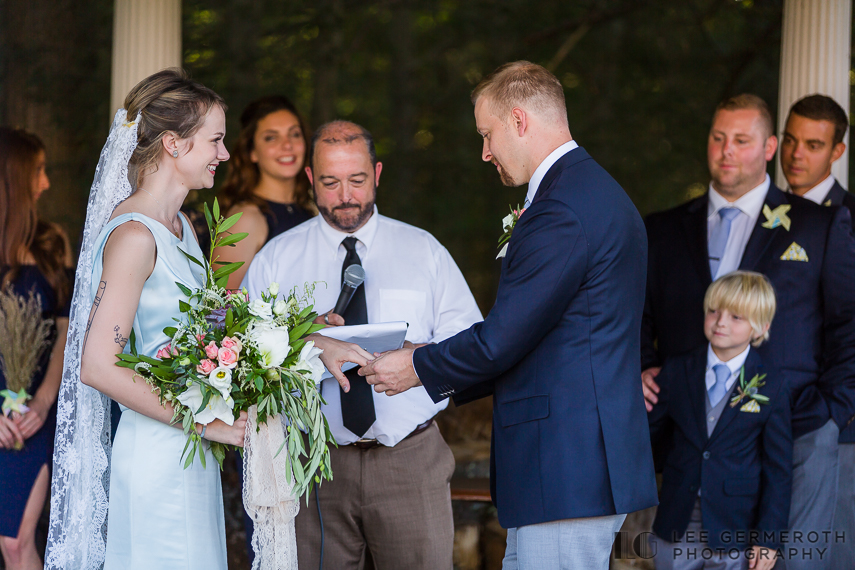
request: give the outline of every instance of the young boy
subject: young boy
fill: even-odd
[[[776,551],[781,545],[779,531],[787,529],[792,481],[792,445],[789,392],[785,383],[754,349],[766,340],[776,306],[775,294],[768,280],[759,273],[737,271],[719,278],[708,288],[704,301],[706,346],[666,361],[657,381],[660,385],[659,401],[648,415],[652,439],[674,432],[663,467],[660,503],[653,527],[651,546],[657,570],[734,569],[768,569],[774,567]]]

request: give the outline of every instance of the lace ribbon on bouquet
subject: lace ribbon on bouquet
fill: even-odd
[[[248,410],[244,451],[244,482],[243,499],[245,508],[254,522],[252,545],[255,556],[251,570],[297,570],[297,552],[294,520],[299,511],[299,499],[293,496],[293,477],[288,459],[289,455],[283,445],[287,445],[284,426],[280,414],[268,416],[266,423],[258,426],[257,407],[253,405]]]
[[[45,562],[45,569],[85,570],[102,568],[105,560],[109,480],[110,432],[109,398],[80,381],[80,366],[83,342],[93,297],[91,291],[91,277],[97,239],[116,206],[131,194],[132,188],[128,176],[128,164],[138,141],[139,115],[131,122],[125,109],[118,109],[106,143],[101,153],[90,193],[71,306],[62,380],[57,402],[57,420],[53,469],[49,532]]]

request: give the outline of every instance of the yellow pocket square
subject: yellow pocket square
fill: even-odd
[[[808,262],[809,259],[803,247],[799,246],[796,242],[793,242],[788,248],[781,256],[780,259],[786,261],[797,261]]]
[[[745,412],[756,413],[760,413],[760,407],[757,401],[752,399],[750,400],[740,407],[740,411]]]

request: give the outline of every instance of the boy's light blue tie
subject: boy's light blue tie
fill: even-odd
[[[718,211],[721,221],[711,232],[708,249],[711,277],[715,280],[722,259],[724,255],[728,239],[731,229],[732,222],[741,211],[736,208],[723,208]]]
[[[726,394],[726,383],[732,373],[726,364],[717,364],[712,367],[716,378],[715,383],[708,391],[711,407],[715,407]]]
[[[524,203],[523,209],[527,209],[530,205],[530,202],[527,196],[526,199]]]

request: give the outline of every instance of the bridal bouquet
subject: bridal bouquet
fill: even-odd
[[[4,399],[0,409],[7,416],[14,412],[22,415],[30,410],[25,404],[31,397],[28,392],[38,365],[40,357],[50,338],[52,320],[42,318],[40,297],[32,292],[27,299],[15,294],[10,285],[0,291],[0,367],[5,377],[7,389],[0,391]],[[17,449],[23,448],[18,444]]]
[[[223,219],[215,200],[212,213],[205,204],[205,214],[212,237],[209,257],[205,263],[182,251],[189,260],[205,269],[207,277],[205,287],[195,290],[176,284],[188,298],[178,305],[185,318],[176,320],[176,325],[163,330],[172,341],[158,351],[154,358],[136,352],[133,331],[129,339],[130,354],[117,354],[117,365],[132,369],[150,384],[162,403],[170,403],[174,408],[173,423],[181,422],[187,438],[183,456],[185,468],[189,467],[197,454],[204,468],[206,454],[200,449],[201,437],[195,430],[195,422],[205,425],[217,418],[231,426],[241,411],[248,411],[257,432],[269,420],[275,420],[277,428],[286,432],[278,437],[274,456],[287,450],[288,476],[296,497],[308,493],[312,482],[332,478],[328,445],[335,442],[320,408],[322,400],[318,387],[325,368],[318,357],[322,351],[304,338],[324,326],[312,324],[316,315],[311,306],[312,284],[280,296],[278,283],[272,283],[259,299],[250,302],[246,291],[225,290],[228,276],[243,262],[223,264],[213,257],[214,248],[233,245],[247,235],[227,233],[242,214]],[[221,467],[227,445],[209,441],[211,452]],[[303,432],[307,435],[308,449],[304,447]],[[279,414],[287,421],[281,429]]]

